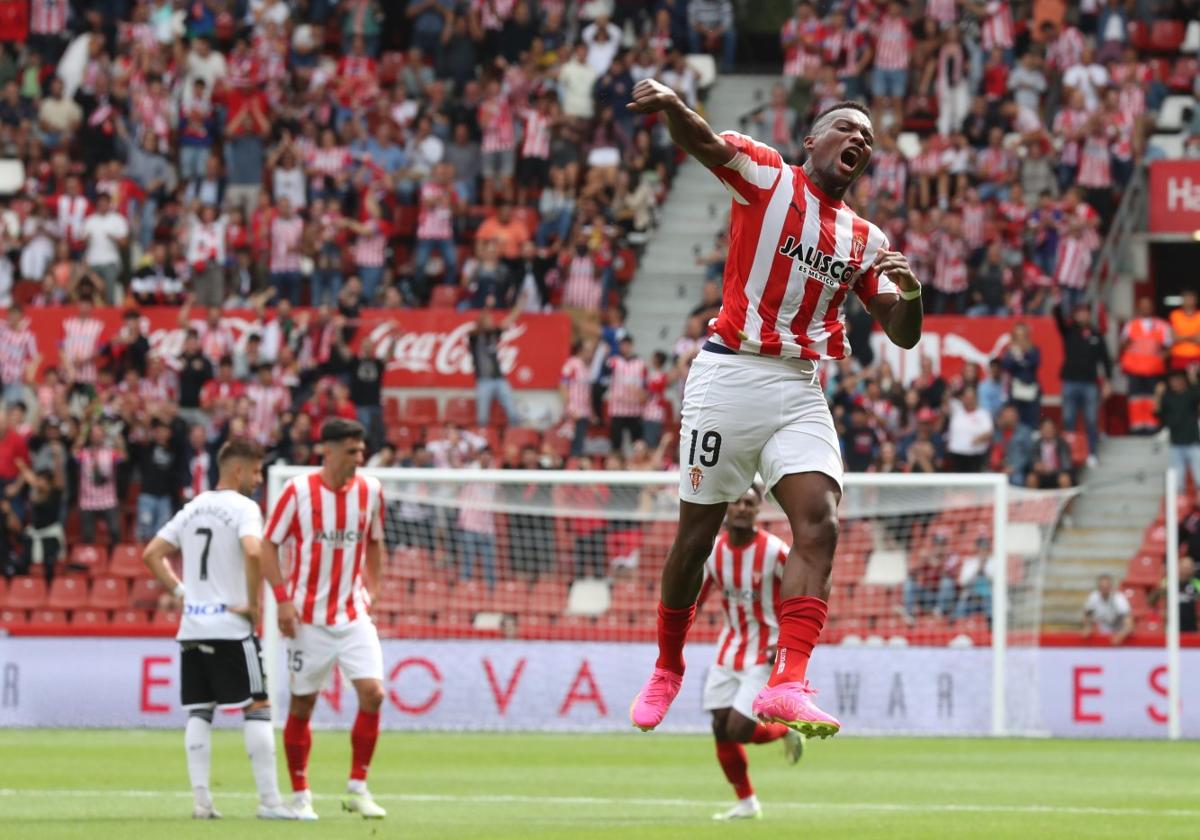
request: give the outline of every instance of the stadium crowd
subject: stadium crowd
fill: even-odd
[[[675,347],[641,356],[624,328],[623,296],[679,160],[664,128],[623,109],[635,81],[654,75],[698,105],[704,93],[684,51],[711,51],[728,68],[739,44],[730,0],[538,0],[357,0],[82,3],[41,0],[0,6],[0,149],[23,164],[24,180],[0,205],[0,303],[9,307],[0,342],[5,402],[0,443],[5,574],[61,559],[70,509],[79,510],[80,540],[112,544],[148,538],[179,503],[210,483],[214,448],[231,436],[253,436],[283,463],[311,463],[314,431],[329,416],[358,417],[371,431],[372,464],[649,469],[670,466],[678,390],[719,303],[725,236],[695,260],[709,282]],[[827,374],[850,470],[909,471],[1004,469],[1018,485],[1065,486],[1096,442],[1099,400],[1114,357],[1094,322],[1092,257],[1129,176],[1146,156],[1146,118],[1166,93],[1196,84],[1196,59],[1139,45],[1150,20],[1183,21],[1197,4],[1083,3],[1064,16],[1063,4],[930,0],[921,11],[897,2],[799,3],[781,31],[784,78],[745,119],[745,129],[794,157],[814,113],[832,101],[855,96],[870,100],[880,134],[874,162],[851,202],[886,230],[924,279],[929,310],[977,315],[1059,313],[1064,345],[1089,348],[1063,371],[1065,425],[1084,420],[1086,449],[1040,415],[1039,352],[1019,326],[1002,358],[947,381],[929,366],[907,387],[857,339],[854,357]],[[578,338],[563,372],[564,426],[543,435],[520,429],[495,358],[496,319],[476,329],[477,429],[455,422],[410,439],[385,426],[381,363],[355,333],[361,309],[425,306],[571,312]],[[77,304],[62,325],[61,366],[41,372],[28,321],[42,305]],[[177,305],[185,337],[179,354],[152,353],[136,306]],[[257,323],[242,347],[221,319],[226,306],[256,310]],[[93,306],[130,306],[118,335],[103,343]],[[508,432],[487,426],[493,398],[504,407]],[[869,329],[859,308],[850,315],[856,339]]]

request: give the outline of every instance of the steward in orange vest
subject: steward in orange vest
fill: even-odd
[[[1154,391],[1166,372],[1168,353],[1171,343],[1171,327],[1166,321],[1154,315],[1154,303],[1149,297],[1138,300],[1138,317],[1127,322],[1122,332],[1120,367],[1129,379],[1128,408],[1130,431],[1136,434],[1148,434],[1157,430],[1158,423],[1154,408]]]

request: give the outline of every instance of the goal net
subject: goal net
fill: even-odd
[[[829,617],[814,664],[813,684],[838,694],[838,703],[874,702],[894,704],[907,682],[928,683],[931,703],[948,703],[942,681],[951,679],[961,700],[977,706],[967,730],[978,734],[1037,733],[1041,728],[1037,699],[1037,657],[1042,582],[1048,546],[1067,495],[1010,488],[1001,475],[848,475],[840,511],[841,531],[834,567]],[[372,612],[382,636],[411,640],[500,640],[641,643],[649,653],[626,656],[632,684],[643,678],[652,660],[660,574],[676,531],[678,478],[672,473],[565,471],[381,469],[364,471],[382,480],[386,503],[384,576]],[[689,661],[704,664],[726,618],[718,596],[707,599],[689,637]],[[759,524],[790,542],[789,524],[770,498],[763,505]],[[269,503],[277,498],[285,481],[309,468],[271,467],[268,485]],[[871,686],[877,663],[905,663],[890,684]],[[864,664],[861,672],[839,668],[849,661]],[[907,714],[916,700],[901,695]]]

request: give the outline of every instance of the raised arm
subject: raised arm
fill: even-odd
[[[663,113],[667,121],[669,132],[674,142],[708,168],[728,163],[735,155],[735,150],[709,126],[701,116],[689,108],[672,89],[653,79],[645,79],[635,85],[632,94],[633,101],[626,105],[627,110],[637,113]]]
[[[923,309],[920,293],[921,286],[903,253],[881,249],[871,270],[888,277],[900,290],[900,294],[890,293],[877,294],[870,300],[869,307],[870,312],[893,343],[905,349],[912,349],[920,339],[923,320]],[[903,296],[918,293],[908,299]]]

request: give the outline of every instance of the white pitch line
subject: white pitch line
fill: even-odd
[[[991,813],[1138,817],[1157,816],[1200,818],[1200,809],[1156,809],[1137,807],[1128,808],[1093,806],[1019,805],[955,803],[936,803],[924,804],[879,802],[833,803],[799,802],[771,802],[770,808],[812,811],[869,811],[899,813]],[[373,792],[374,799],[405,803],[513,804],[579,805],[711,808],[729,804],[724,800],[718,801],[672,798],[625,798],[512,795],[388,794]],[[0,789],[0,798],[36,797],[41,798],[187,798],[193,795],[188,791],[52,789],[8,789]],[[247,792],[222,792],[216,793],[219,799],[256,799],[258,795]],[[316,800],[337,800],[341,795],[313,794]]]

